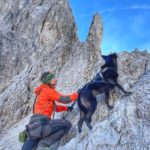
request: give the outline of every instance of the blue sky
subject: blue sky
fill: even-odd
[[[84,41],[86,39],[92,19],[93,15],[97,12],[102,16],[103,26],[104,29],[103,34],[103,38],[101,46],[102,52],[103,54],[107,54],[111,52],[127,51],[131,51],[135,49],[136,48],[140,48],[138,49],[143,50],[148,49],[150,52],[150,0],[70,0],[70,4],[73,11],[73,12],[78,29],[78,34],[80,41]]]

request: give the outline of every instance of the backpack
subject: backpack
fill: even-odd
[[[20,132],[19,135],[19,139],[18,140],[22,143],[24,143],[26,141],[27,137],[27,134],[25,129],[24,131]]]

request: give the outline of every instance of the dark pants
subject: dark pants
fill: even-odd
[[[21,150],[36,150],[36,149],[38,146],[39,139],[27,139],[23,145]]]
[[[71,127],[71,123],[69,121],[62,119],[58,119],[54,120],[49,120],[48,124],[43,127],[43,129],[44,129],[42,133],[43,137],[42,138],[34,138],[34,134],[33,136],[32,134],[33,137],[28,137],[24,144],[23,145],[22,149],[20,150],[37,150],[35,149],[39,146],[38,145],[42,147],[45,146],[43,147],[48,147],[56,142],[63,136],[67,133],[68,133],[68,132]],[[37,128],[33,133],[35,134],[39,132],[40,128]],[[33,122],[31,121],[36,119],[34,118],[38,118],[36,114],[36,117],[32,116],[30,122]],[[49,135],[46,134],[49,133]],[[41,118],[41,115],[40,116]],[[35,136],[36,137],[36,134]]]

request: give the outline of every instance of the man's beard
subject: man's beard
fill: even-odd
[[[56,88],[56,84],[50,84],[50,87],[54,89]]]

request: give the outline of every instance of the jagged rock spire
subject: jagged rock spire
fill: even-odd
[[[96,13],[93,18],[90,28],[87,38],[87,41],[91,43],[96,50],[99,50],[100,48],[100,44],[102,39],[103,27],[101,18],[99,14],[97,13]]]

